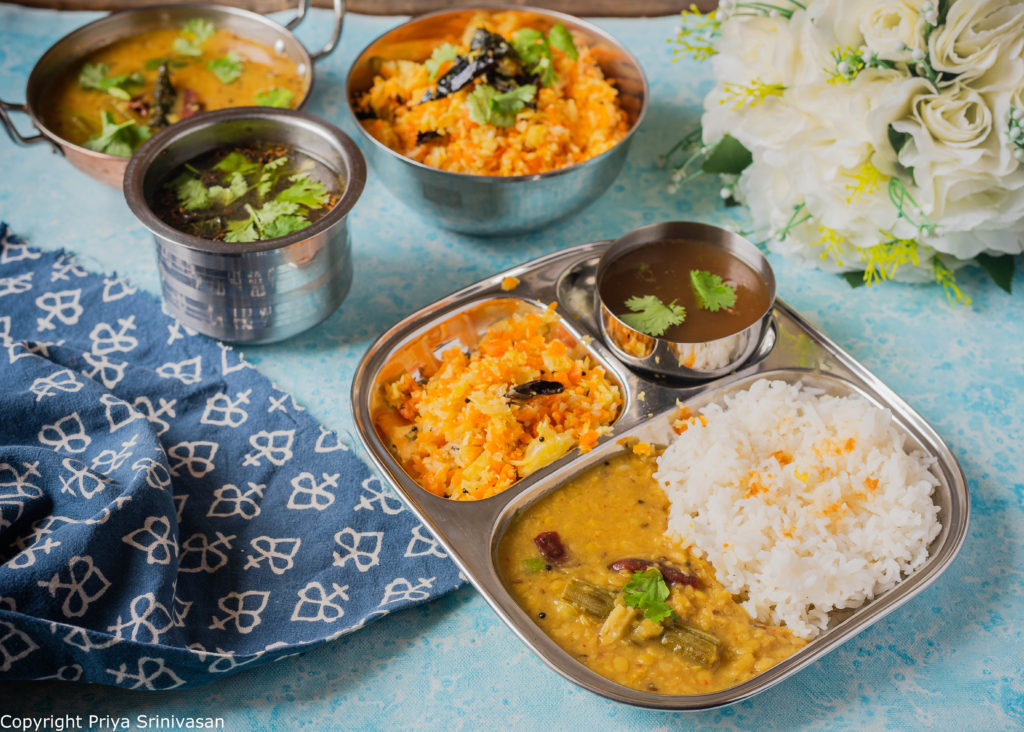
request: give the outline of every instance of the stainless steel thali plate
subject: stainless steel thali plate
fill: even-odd
[[[597,260],[611,242],[601,241],[576,246],[534,260],[471,285],[407,317],[383,334],[369,349],[357,369],[352,386],[352,404],[357,428],[370,457],[408,507],[431,531],[501,619],[551,668],[582,688],[618,702],[655,709],[696,710],[734,703],[764,690],[799,671],[911,599],[939,577],[953,561],[965,538],[969,517],[969,495],[960,465],[937,433],[905,401],[781,300],[776,300],[771,328],[753,358],[732,374],[706,383],[682,385],[636,374],[620,363],[600,341],[595,317],[594,289]],[[717,692],[694,695],[668,695],[632,689],[599,676],[559,647],[520,607],[504,587],[497,566],[497,546],[515,514],[598,462],[624,449],[620,443],[625,436],[667,443],[671,418],[680,400],[693,411],[761,377],[804,383],[837,395],[856,394],[891,411],[909,449],[920,449],[936,460],[931,469],[939,483],[932,497],[939,509],[940,533],[931,543],[926,563],[887,592],[856,609],[832,612],[828,629],[790,657],[744,683]],[[580,341],[624,391],[624,406],[609,435],[587,454],[574,451],[488,500],[457,502],[428,493],[405,472],[379,436],[373,422],[381,385],[456,341],[465,348],[490,325],[512,313],[546,306],[554,300],[568,335]],[[505,290],[510,276],[519,280],[514,288]]]

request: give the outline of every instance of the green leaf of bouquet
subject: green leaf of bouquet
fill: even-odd
[[[977,256],[976,260],[999,287],[1009,294],[1012,294],[1011,288],[1015,269],[1015,258],[1011,255],[991,255],[982,253]]]
[[[752,163],[752,154],[744,145],[727,133],[723,138],[711,148],[701,166],[703,172],[713,174],[739,174]]]
[[[897,155],[901,152],[903,148],[911,138],[910,133],[897,131],[890,123],[887,129],[888,139],[894,151]]]
[[[857,272],[845,272],[840,275],[849,284],[851,288],[857,288],[865,285],[864,273],[862,270]]]

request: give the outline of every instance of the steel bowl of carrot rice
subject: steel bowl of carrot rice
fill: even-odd
[[[475,235],[505,236],[542,228],[589,205],[609,187],[623,165],[632,136],[643,119],[648,97],[647,82],[639,62],[615,39],[589,23],[562,13],[523,7],[490,7],[448,10],[417,17],[383,34],[360,52],[349,73],[347,88],[349,107],[362,134],[363,148],[375,173],[401,202],[444,228]]]

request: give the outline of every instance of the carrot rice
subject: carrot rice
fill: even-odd
[[[477,79],[467,86],[441,98],[423,102],[423,97],[437,85],[425,64],[409,60],[384,60],[371,88],[355,99],[365,129],[381,143],[405,156],[429,166],[459,173],[494,176],[509,176],[535,174],[570,166],[600,155],[625,137],[630,125],[620,105],[616,88],[606,80],[589,47],[574,38],[579,57],[575,60],[557,47],[551,50],[556,79],[553,84],[539,88],[534,103],[518,112],[510,128],[474,122],[466,99],[483,80]],[[520,12],[479,12],[467,26],[461,38],[451,39],[463,54],[467,51],[474,29],[483,27],[508,39],[529,21]],[[439,75],[453,67],[449,60],[440,66]]]
[[[593,363],[581,346],[572,346],[559,337],[558,318],[551,305],[546,311],[509,316],[490,327],[469,355],[455,346],[443,352],[438,370],[422,383],[407,372],[385,386],[385,401],[394,411],[377,418],[378,428],[405,469],[422,487],[434,494],[456,500],[476,500],[493,496],[578,446],[583,453],[593,448],[601,435],[609,433],[623,401],[619,387],[609,380],[604,368]],[[538,379],[560,382],[565,389],[560,393],[534,396],[520,403],[505,397],[513,387]]]

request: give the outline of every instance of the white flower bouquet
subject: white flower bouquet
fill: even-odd
[[[970,302],[955,282],[954,270],[972,260],[982,265],[1003,289],[1009,290],[1016,255],[1024,251],[1024,0],[771,0],[765,3],[724,0],[712,15],[685,11],[679,51],[712,62],[715,84],[705,101],[701,128],[676,147],[691,153],[674,172],[677,183],[701,172],[724,174],[723,196],[748,205],[757,235],[773,250],[843,274],[853,284],[891,280],[938,280],[953,301]]]

